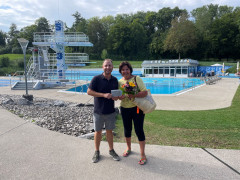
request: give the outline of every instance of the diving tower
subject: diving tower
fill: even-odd
[[[62,85],[67,82],[69,82],[69,76],[75,78],[71,79],[77,80],[79,76],[76,76],[76,71],[69,71],[66,77],[66,72],[69,67],[77,67],[84,66],[89,63],[89,58],[88,54],[84,53],[65,53],[65,46],[80,47],[92,47],[93,45],[89,40],[88,36],[83,33],[79,32],[64,32],[64,23],[60,20],[55,21],[55,22],[55,28],[54,32],[35,32],[34,35],[32,44],[35,46],[29,49],[32,51],[32,55],[28,62],[26,69],[28,78],[31,82],[28,83],[36,82],[31,89],[36,89],[47,88]],[[17,89],[18,84],[21,84],[21,82],[17,82],[11,89]],[[48,53],[51,48],[54,53]]]
[[[89,63],[89,58],[88,54],[84,53],[65,53],[65,46],[86,47],[92,47],[93,45],[89,40],[88,36],[83,33],[79,32],[64,32],[64,24],[61,20],[55,21],[55,32],[35,32],[34,35],[32,44],[35,46],[29,49],[32,51],[32,56],[29,60],[27,67],[27,74],[28,80],[34,81],[36,82],[33,89],[47,88],[62,85],[66,82],[69,82],[69,76],[76,80],[78,79],[78,75],[76,78],[76,71],[72,71],[68,72],[68,77],[66,76],[66,72],[69,67],[77,67],[84,66]],[[16,90],[17,83],[11,88]],[[48,53],[51,48],[54,53]]]
[[[34,39],[32,44],[38,47],[38,67],[39,71],[44,70],[51,70],[55,69],[57,74],[57,79],[61,80],[66,79],[65,72],[69,66],[81,66],[89,62],[89,56],[85,53],[65,53],[65,46],[76,46],[91,47],[94,45],[89,42],[88,36],[83,33],[79,32],[64,32],[64,26],[62,20],[56,20],[55,23],[55,32],[38,32],[34,33]],[[50,48],[56,52],[51,54],[47,50]]]

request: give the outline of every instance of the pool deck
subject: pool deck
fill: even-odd
[[[170,95],[153,95],[154,98],[157,104],[157,110],[187,110],[191,111],[196,110],[205,110],[225,108],[231,106],[232,100],[239,85],[239,80],[235,78],[225,78],[211,85],[203,85],[199,87],[192,90],[191,89],[187,92],[177,95],[178,94]],[[63,91],[74,86],[68,86],[66,87],[60,87],[52,89],[33,90],[29,90],[29,94],[33,95],[35,97],[40,97],[53,99],[66,101],[78,103],[93,103],[93,98],[87,94],[75,93],[76,92],[68,93]],[[21,95],[25,94],[25,90],[11,90],[10,87],[0,87],[0,94],[8,94]],[[85,81],[79,81],[77,85],[83,84]],[[120,104],[120,101],[117,101],[116,104],[117,108]]]

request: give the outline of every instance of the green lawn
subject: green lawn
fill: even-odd
[[[22,54],[2,54],[4,55],[0,55],[0,59],[2,57],[8,57],[10,60],[11,62],[11,60],[22,59],[24,58],[24,55]]]
[[[167,111],[157,110],[151,113],[146,115],[145,120],[144,128],[146,137],[146,142],[150,144],[178,146],[194,147],[217,148],[236,149],[240,149],[240,87],[239,87],[232,102],[232,106],[228,108],[220,109],[216,110],[200,111]],[[122,123],[120,115],[118,118],[117,124],[115,141],[124,142],[124,136]],[[138,142],[134,131],[133,134],[133,142]]]
[[[3,54],[5,55],[0,55],[0,58],[4,56],[5,57],[9,57],[10,61],[12,62],[16,61],[15,62],[21,59],[23,59],[23,54]],[[102,68],[102,64],[103,60],[90,60],[92,63],[87,66],[81,68]],[[201,67],[202,66],[209,66],[217,63],[221,64],[224,62],[220,62],[213,60],[211,61],[199,61]],[[132,64],[133,68],[141,68],[141,65],[143,61],[128,61]],[[115,68],[118,68],[120,63],[123,61],[121,60],[113,60],[113,64]],[[225,65],[228,66],[236,66],[236,63],[229,63],[225,61]],[[30,58],[31,54],[27,54],[27,61]]]
[[[102,66],[103,60],[91,60],[89,61],[93,63],[91,63],[86,66],[81,68],[102,68]],[[129,61],[131,64],[133,68],[141,68],[142,61]],[[118,68],[120,63],[123,61],[121,60],[113,60],[113,64],[114,68]]]

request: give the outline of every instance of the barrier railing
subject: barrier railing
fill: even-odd
[[[61,37],[57,37],[53,32],[35,32],[34,35],[34,42],[56,42],[60,41],[69,42],[88,42],[89,40],[88,36],[83,33],[79,32],[71,32],[63,33],[65,34]]]

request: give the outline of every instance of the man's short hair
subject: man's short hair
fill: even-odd
[[[110,61],[113,65],[112,59],[106,59],[102,62],[104,63],[106,61]]]

